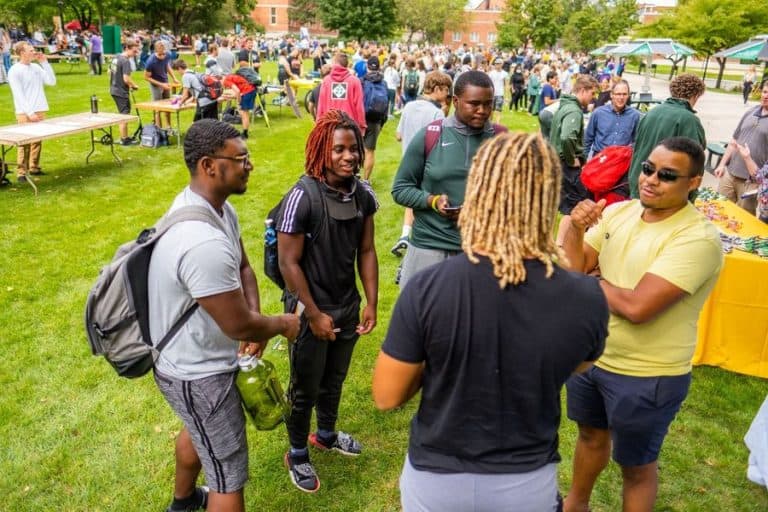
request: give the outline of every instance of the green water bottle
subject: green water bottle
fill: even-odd
[[[236,382],[241,395],[243,406],[258,430],[272,430],[282,423],[289,410],[287,402],[278,378],[276,370],[271,362],[250,355],[241,356],[238,362],[240,370]]]

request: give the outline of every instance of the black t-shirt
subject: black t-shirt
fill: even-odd
[[[360,189],[344,196],[320,182],[324,196],[326,217],[319,232],[313,241],[306,240],[300,265],[308,282],[310,294],[320,310],[337,319],[333,313],[350,310],[349,306],[359,304],[360,299],[355,280],[356,256],[360,246],[365,218],[374,214],[379,206],[371,187],[355,179],[355,187]],[[304,233],[312,235],[311,201],[303,186],[295,185],[287,194],[278,216],[277,231],[287,233]],[[339,220],[333,216],[346,218]]]
[[[248,62],[249,66],[255,68],[254,64],[260,64],[260,59],[258,51],[254,50],[249,51],[248,49],[244,48],[238,52],[238,62]]]
[[[397,360],[410,363],[424,362],[421,402],[412,421],[408,454],[415,469],[441,473],[524,473],[560,460],[558,452],[558,429],[561,415],[560,392],[563,385],[581,361],[598,359],[604,349],[608,317],[607,303],[596,279],[556,268],[551,278],[545,278],[546,268],[540,261],[526,261],[527,280],[522,284],[501,289],[489,260],[481,256],[479,264],[472,264],[463,253],[419,273],[410,280],[396,303],[382,350]]]

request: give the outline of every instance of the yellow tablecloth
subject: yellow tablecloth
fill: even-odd
[[[768,378],[768,259],[735,250],[725,256],[724,267],[716,284],[700,315],[698,325],[698,341],[693,360],[693,365],[712,365],[731,371],[754,376]],[[742,237],[757,236],[768,237],[768,226],[733,203],[725,201],[721,203],[725,214],[740,221],[743,225],[738,235]],[[722,223],[716,223],[720,229],[729,234],[735,234],[726,229]]]

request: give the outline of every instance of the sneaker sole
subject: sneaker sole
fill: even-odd
[[[312,433],[309,437],[309,443],[314,447],[322,451],[333,451],[342,455],[350,457],[358,457],[361,453],[354,453],[345,451],[335,447],[330,448],[317,441],[316,434]]]
[[[320,481],[318,477],[317,481],[317,487],[313,489],[306,489],[298,485],[294,477],[289,465],[288,458],[288,453],[286,453],[284,457],[284,464],[288,471],[290,479],[294,486],[301,491],[307,493],[316,493],[320,488]]]

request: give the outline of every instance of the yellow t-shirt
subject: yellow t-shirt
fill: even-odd
[[[663,221],[648,224],[640,218],[644,208],[637,199],[616,204],[606,209],[600,222],[586,233],[585,241],[598,252],[601,274],[608,282],[621,288],[634,289],[645,273],[653,273],[687,292],[685,297],[652,320],[641,324],[635,324],[611,312],[605,350],[596,365],[608,371],[631,376],[665,376],[682,375],[691,371],[691,361],[695,348],[699,313],[718,277],[722,266],[723,256],[718,230],[690,204]]]

